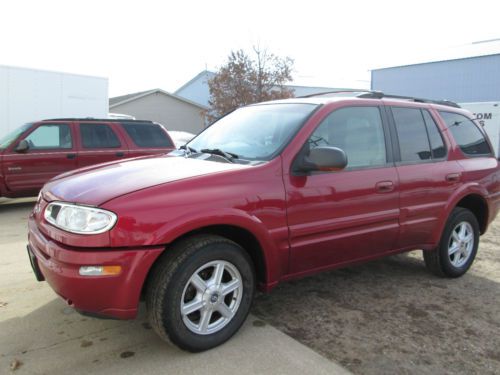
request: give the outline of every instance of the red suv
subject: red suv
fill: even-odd
[[[97,119],[55,119],[26,124],[0,139],[0,196],[9,197],[36,196],[44,184],[53,177],[65,172],[90,165],[139,156],[164,153],[168,152],[175,148],[171,139],[164,128],[159,124],[148,121]]]
[[[422,249],[426,266],[438,276],[459,277],[469,269],[476,255],[480,238],[496,215],[500,204],[500,169],[484,131],[471,120],[470,114],[452,103],[389,97],[377,92],[350,92],[264,103],[241,108],[220,119],[182,148],[165,155],[84,168],[46,183],[30,218],[28,250],[35,274],[78,310],[91,314],[126,319],[135,318],[140,298],[144,297],[152,326],[160,336],[189,351],[202,351],[226,341],[240,328],[249,311],[256,286],[267,292],[280,282],[413,249]]]

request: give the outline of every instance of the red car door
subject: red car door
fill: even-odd
[[[431,114],[427,109],[404,107],[395,105],[387,108],[397,135],[399,147],[397,151],[396,160],[397,169],[400,181],[400,199],[401,215],[400,219],[401,229],[397,247],[404,248],[417,246],[421,247],[433,241],[432,237],[444,211],[449,198],[460,183],[461,167],[455,160],[447,161],[448,149],[437,125]]]
[[[285,171],[284,179],[287,196],[287,211],[291,251],[290,273],[297,275],[350,262],[355,260],[371,258],[394,249],[399,229],[398,176],[392,161],[388,130],[382,119],[385,115],[378,106],[358,106],[336,109],[323,119],[312,133],[304,147],[331,146],[340,148],[346,152],[348,160],[347,169],[336,172],[313,172],[308,175],[299,175],[291,171]]]
[[[74,132],[71,124],[63,122],[42,122],[34,125],[30,132],[27,133],[15,142],[4,154],[3,161],[6,185],[7,189],[16,194],[23,195],[27,195],[31,194],[36,195],[45,182],[57,175],[76,168],[77,167],[76,156],[76,148],[74,140]],[[30,148],[22,152],[17,152],[16,148],[21,140],[25,140],[28,144]]]
[[[125,141],[116,127],[116,124],[112,123],[90,121],[88,122],[80,122],[78,125],[79,144],[78,159],[78,167],[82,167],[121,159],[125,158],[129,156],[129,151]]]

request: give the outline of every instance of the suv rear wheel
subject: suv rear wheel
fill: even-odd
[[[225,238],[212,235],[200,235],[182,240],[166,251],[164,257],[156,264],[148,283],[146,298],[149,318],[154,329],[163,338],[169,340],[181,348],[193,352],[203,351],[221,344],[230,338],[240,327],[248,315],[254,292],[255,277],[252,262],[247,253],[237,244]]]
[[[423,251],[425,264],[430,271],[439,276],[446,277],[459,277],[466,273],[474,261],[477,252],[479,241],[479,226],[475,215],[466,208],[456,207],[452,212],[445,226],[438,248],[432,251]]]

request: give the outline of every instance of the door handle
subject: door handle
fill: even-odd
[[[446,176],[446,181],[449,182],[458,182],[460,180],[461,174],[459,173],[451,173],[447,175]]]
[[[117,152],[114,154],[118,157],[123,157],[125,155],[124,152]]]
[[[381,181],[376,184],[376,188],[378,192],[383,193],[392,192],[394,189],[394,185],[392,181]]]
[[[75,159],[77,156],[77,154],[75,153],[70,153],[66,155],[67,159]]]

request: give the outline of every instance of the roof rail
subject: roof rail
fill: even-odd
[[[360,93],[364,93],[369,92],[365,89],[343,89],[341,90],[337,90],[321,92],[297,97],[298,98],[309,98],[321,96],[338,96],[335,94],[349,94]]]
[[[405,96],[386,94],[380,91],[367,91],[367,92],[357,95],[358,98],[372,98],[376,99],[387,98],[400,99],[423,103],[428,103],[448,106],[458,108],[462,108],[458,104],[452,101],[446,100],[436,100],[421,98]]]
[[[360,98],[376,99],[389,98],[407,100],[422,103],[427,103],[436,104],[458,108],[462,108],[456,103],[448,100],[434,100],[414,97],[386,94],[380,91],[375,91],[359,89],[354,89],[350,90],[346,90],[330,91],[313,94],[299,97],[302,98],[309,98],[323,96],[329,96],[333,97],[338,96],[349,96],[345,94],[350,94],[355,97]]]
[[[147,122],[149,123],[153,123],[153,121],[149,120],[135,120],[127,119],[105,118],[100,118],[87,117],[83,118],[59,118],[45,119],[41,121],[83,121],[90,122],[94,121],[99,122],[136,122],[143,123]]]

